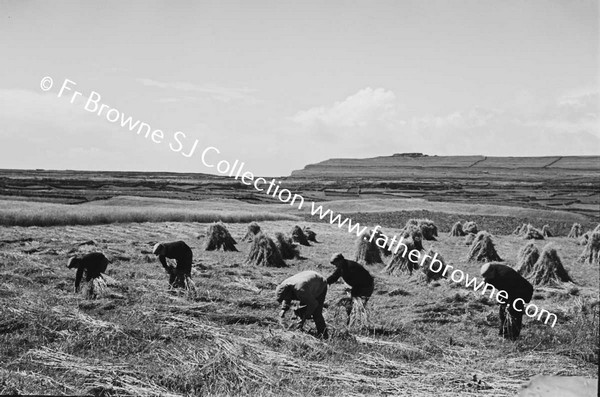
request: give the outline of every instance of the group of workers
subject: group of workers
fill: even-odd
[[[327,327],[322,313],[329,284],[335,283],[341,278],[350,288],[350,296],[352,304],[346,306],[348,322],[357,299],[360,299],[365,307],[374,290],[374,279],[368,270],[355,261],[346,259],[341,253],[335,253],[329,262],[335,267],[335,271],[327,278],[315,271],[303,271],[286,279],[278,285],[275,292],[277,301],[280,305],[279,315],[281,319],[292,306],[292,301],[297,301],[299,306],[293,311],[298,320],[297,327],[302,329],[306,321],[312,318],[316,326],[317,336],[328,339]],[[482,266],[481,273],[485,281],[497,289],[506,291],[508,299],[500,305],[500,336],[514,340],[519,336],[522,325],[523,307],[522,302],[528,303],[532,299],[533,287],[530,283],[511,267],[502,264],[490,263]],[[173,288],[184,288],[191,275],[193,252],[183,240],[169,243],[158,243],[153,247],[153,251],[169,276],[169,285]],[[89,253],[80,258],[74,257],[69,259],[67,267],[77,269],[75,284],[75,290],[77,293],[84,273],[88,282],[104,273],[109,262],[102,253]],[[167,263],[166,258],[176,260],[176,266],[172,266]],[[512,304],[519,298],[520,306]]]
[[[302,329],[305,321],[312,317],[316,325],[317,336],[327,338],[328,334],[322,312],[328,287],[342,278],[345,283],[350,286],[350,292],[352,304],[346,306],[347,313],[349,322],[355,299],[361,299],[365,306],[374,291],[374,278],[362,265],[354,261],[345,259],[341,253],[337,253],[332,256],[330,263],[335,266],[335,271],[327,278],[314,271],[304,271],[286,279],[276,288],[276,297],[281,306],[280,317],[283,318],[286,312],[290,307],[292,301],[298,301],[300,306],[294,313],[299,319],[298,328]]]
[[[168,243],[158,243],[154,245],[152,253],[156,256],[169,276],[169,285],[173,288],[184,288],[187,280],[191,278],[191,273],[193,257],[193,253],[190,247],[184,241],[177,241]],[[70,257],[67,264],[68,269],[77,269],[75,283],[75,292],[80,292],[80,283],[85,275],[85,282],[89,282],[96,278],[100,278],[105,272],[110,262],[103,253],[97,252],[92,252],[79,257]],[[169,265],[165,259],[174,259],[176,262],[176,266]]]

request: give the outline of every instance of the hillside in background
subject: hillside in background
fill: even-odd
[[[488,204],[568,211],[586,215],[595,219],[599,217],[600,199],[600,156],[507,157],[463,156],[428,156],[417,152],[364,159],[332,159],[308,165],[304,169],[294,171],[286,181],[308,196],[315,196],[322,200],[331,200],[343,197],[380,198],[420,198],[428,201]]]
[[[488,174],[487,169],[502,169],[502,173],[520,172],[524,170],[542,172],[548,172],[550,176],[559,173],[579,173],[598,172],[600,168],[600,156],[560,156],[538,157],[497,157],[475,156],[431,156],[418,153],[405,153],[362,159],[331,159],[315,164],[307,165],[304,169],[291,172],[293,177],[335,176],[342,177],[372,177],[381,178],[400,177],[412,175],[415,169],[425,169],[435,172],[443,173],[449,169],[453,172],[467,172],[474,173],[473,178],[478,174]]]

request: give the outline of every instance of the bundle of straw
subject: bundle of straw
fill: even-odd
[[[107,284],[105,280],[102,276],[94,278],[88,282],[86,286],[82,289],[84,296],[88,299],[95,299],[104,297],[108,295],[108,288]]]
[[[190,299],[194,299],[197,295],[197,291],[196,286],[193,280],[187,275],[186,274],[184,281],[184,283],[186,294]]]
[[[349,317],[348,324],[349,327],[364,328],[368,328],[369,324],[369,319],[368,312],[365,306],[362,298],[358,297],[352,297],[352,310]]]

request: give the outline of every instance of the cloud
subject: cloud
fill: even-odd
[[[410,115],[399,102],[394,92],[381,88],[376,89],[366,88],[330,106],[321,106],[299,111],[291,117],[290,135],[304,138],[311,142],[309,151],[301,139],[291,146],[298,156],[323,159],[334,157],[367,157],[391,154],[397,152],[419,152],[442,155],[454,155],[475,154],[504,156],[537,155],[596,155],[600,149],[600,135],[597,91],[581,92],[554,98],[540,98],[531,93],[521,92],[513,102],[497,108],[475,107],[437,115]],[[285,157],[294,157],[290,152]]]
[[[251,95],[251,94],[256,91],[248,88],[231,88],[212,85],[201,85],[185,82],[163,82],[145,78],[139,78],[135,80],[145,86],[178,91],[199,93],[222,102],[241,101],[251,104],[257,104],[261,102],[260,100]]]
[[[392,124],[396,122],[401,122],[398,117],[398,113],[400,106],[394,93],[381,88],[374,89],[367,87],[348,97],[344,100],[336,103],[328,107],[316,107],[296,113],[290,120],[305,126],[312,126],[316,124],[320,124],[333,127],[362,127],[373,123]]]

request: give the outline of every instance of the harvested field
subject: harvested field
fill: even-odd
[[[597,306],[590,307],[598,292],[597,266],[577,261],[583,248],[567,237],[551,238],[578,288],[542,288],[535,291],[534,303],[559,315],[555,328],[526,317],[521,339],[510,343],[497,338],[497,309],[493,302],[447,279],[422,282],[423,273],[387,275],[381,263],[369,267],[377,282],[368,306],[368,328],[346,328],[345,311],[334,303],[347,296],[342,282],[330,286],[324,314],[332,338],[322,342],[309,335],[282,330],[277,323],[278,306],[273,292],[280,281],[302,270],[317,270],[326,276],[334,270],[327,260],[335,250],[351,258],[356,251],[353,235],[332,225],[308,221],[307,225],[318,234],[320,243],[302,247],[302,257],[287,260],[285,268],[244,265],[253,242],[238,242],[238,252],[204,251],[208,236],[198,234],[211,224],[191,222],[163,222],[37,227],[0,227],[0,383],[5,390],[16,390],[21,393],[78,394],[101,392],[123,395],[153,394],[170,395],[341,395],[470,395],[511,396],[543,366],[545,373],[594,376],[598,369]],[[88,300],[72,291],[74,273],[64,267],[68,256],[93,251],[103,251],[111,261],[106,274],[116,281],[100,299]],[[151,252],[154,242],[185,240],[195,252],[192,274],[196,294],[167,290],[164,271]],[[440,233],[436,241],[423,241],[425,250],[438,252],[447,263],[477,277],[480,264],[465,262],[469,248],[459,239]],[[523,240],[515,235],[494,235],[495,250],[510,265],[514,265]],[[297,224],[296,220],[260,221],[261,231],[267,235],[286,234]],[[231,236],[244,236],[249,226],[245,223],[227,223]],[[386,228],[385,233],[401,235],[401,228]],[[480,228],[489,228],[479,219]]]
[[[341,210],[342,216],[351,218],[355,222],[365,225],[381,225],[382,227],[397,228],[401,227],[409,220],[413,218],[427,218],[434,219],[438,228],[439,233],[449,233],[454,224],[465,219],[465,215],[425,210],[415,210],[397,211],[349,212]],[[527,223],[539,221],[537,218],[531,217],[522,218],[509,216],[497,215],[469,215],[469,219],[474,221],[479,225],[485,225],[485,229],[491,233],[496,234],[509,234],[513,232],[515,228],[525,222]],[[555,233],[556,236],[566,236],[572,225],[572,221],[563,221],[555,219],[545,219],[544,222],[548,224]],[[306,221],[319,221],[318,217],[308,214],[304,214]],[[589,221],[585,224],[587,228],[592,228],[597,224],[593,221]]]
[[[355,244],[344,232],[323,224],[311,224],[324,243],[303,248],[306,259],[288,260],[288,268],[242,266],[251,243],[239,243],[240,252],[203,251],[204,241],[194,238],[197,229],[208,226],[191,223],[134,224],[37,228],[0,228],[2,275],[0,297],[2,316],[1,379],[24,393],[83,393],[97,387],[123,395],[143,394],[184,395],[188,393],[215,394],[312,394],[317,387],[320,394],[403,394],[409,389],[419,395],[455,395],[460,392],[480,395],[511,396],[530,377],[538,373],[541,361],[548,372],[593,376],[597,370],[597,346],[580,325],[592,318],[577,312],[578,302],[592,299],[599,289],[594,267],[583,264],[572,268],[572,276],[581,283],[578,295],[541,289],[537,303],[560,314],[560,322],[554,329],[526,317],[522,338],[512,344],[496,339],[496,306],[477,295],[444,279],[426,286],[418,281],[419,274],[392,276],[382,273],[383,265],[369,267],[376,278],[376,291],[369,303],[371,328],[348,334],[343,316],[333,303],[345,296],[343,283],[333,285],[328,295],[325,317],[333,337],[324,343],[309,336],[278,329],[274,293],[276,283],[301,270],[318,269],[326,275],[333,270],[326,262],[334,246],[350,256]],[[64,257],[71,251],[101,250],[112,260],[106,274],[120,282],[109,297],[90,302],[71,292],[73,274],[64,267]],[[173,240],[178,236],[189,242],[195,254],[192,276],[198,293],[194,299],[167,291],[161,266],[146,253],[152,241]],[[434,246],[446,259],[472,275],[477,275],[480,264],[468,264],[461,259],[469,248],[442,234]],[[516,249],[523,241],[513,236],[495,236],[497,251],[509,262],[516,261]],[[272,235],[292,229],[294,221],[262,222],[263,231]],[[577,258],[581,247],[564,238],[558,240],[563,258]],[[244,224],[228,225],[232,235],[243,235],[247,228]],[[120,375],[120,383],[109,377],[110,373]],[[439,337],[439,326],[444,326],[444,338]],[[473,372],[482,382],[472,383]],[[78,245],[93,239],[94,244]]]
[[[599,0],[563,1],[298,1],[98,2],[0,0],[0,137],[0,185],[0,396],[195,397],[522,397],[526,395],[566,397],[560,386],[597,382],[600,360],[600,179]]]

